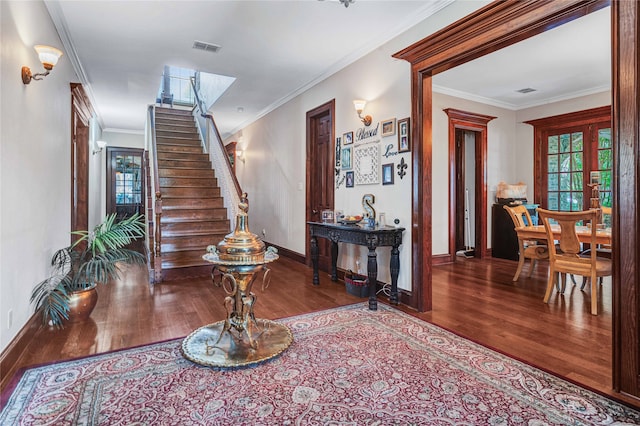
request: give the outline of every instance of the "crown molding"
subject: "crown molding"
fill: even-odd
[[[63,13],[58,0],[45,0],[44,2],[47,9],[64,47],[66,54],[70,61],[78,79],[79,79],[95,113],[100,127],[103,128],[104,124],[90,83],[78,56],[77,51],[73,42]]]

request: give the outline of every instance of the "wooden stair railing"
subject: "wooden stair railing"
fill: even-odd
[[[155,219],[154,245],[156,253],[154,265],[154,277],[157,282],[174,279],[207,275],[211,273],[211,265],[202,259],[208,245],[216,244],[230,232],[230,223],[217,174],[225,171],[222,162],[213,167],[210,156],[205,152],[192,111],[183,109],[154,107],[154,127],[155,141],[148,141],[155,148],[154,168],[157,164],[157,180],[154,176],[155,205],[161,213]]]
[[[216,137],[220,148],[223,153],[226,152],[222,139],[214,119],[212,115],[207,113],[203,103],[198,92],[194,77],[191,77],[192,88],[195,96],[195,108],[199,109],[200,116],[206,120],[208,125],[210,125]],[[225,163],[230,174],[238,197],[242,197],[242,190],[228,156],[224,154]]]
[[[152,154],[153,158],[153,192],[155,196],[153,204],[154,219],[153,224],[153,245],[152,249],[153,261],[153,282],[160,282],[162,279],[162,256],[161,249],[162,237],[161,230],[162,206],[162,195],[159,182],[158,161],[156,136],[155,121],[155,107],[151,104],[148,109],[149,115]]]

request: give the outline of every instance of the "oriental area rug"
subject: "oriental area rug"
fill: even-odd
[[[359,304],[279,320],[292,329],[294,343],[277,358],[251,367],[231,369],[215,369],[194,364],[181,356],[181,339],[24,370],[0,415],[0,425],[95,425],[503,425],[611,425],[640,424],[640,412],[476,344],[440,328],[383,305],[376,311],[368,311],[366,304]]]

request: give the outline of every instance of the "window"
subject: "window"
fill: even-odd
[[[535,159],[534,194],[535,202],[550,210],[577,211],[588,209],[591,205],[592,189],[592,178],[599,173],[599,198],[602,206],[611,206],[612,200],[611,174],[612,158],[611,124],[610,106],[525,122],[534,126],[534,151]]]

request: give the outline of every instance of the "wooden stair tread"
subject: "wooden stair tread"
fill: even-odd
[[[204,152],[196,124],[190,111],[180,111],[164,108],[156,108],[156,146],[163,214],[160,219],[161,234],[162,270],[163,277],[169,275],[173,269],[198,268],[206,269],[212,265],[202,259],[208,245],[217,244],[230,232],[230,223],[218,183],[208,154]]]

